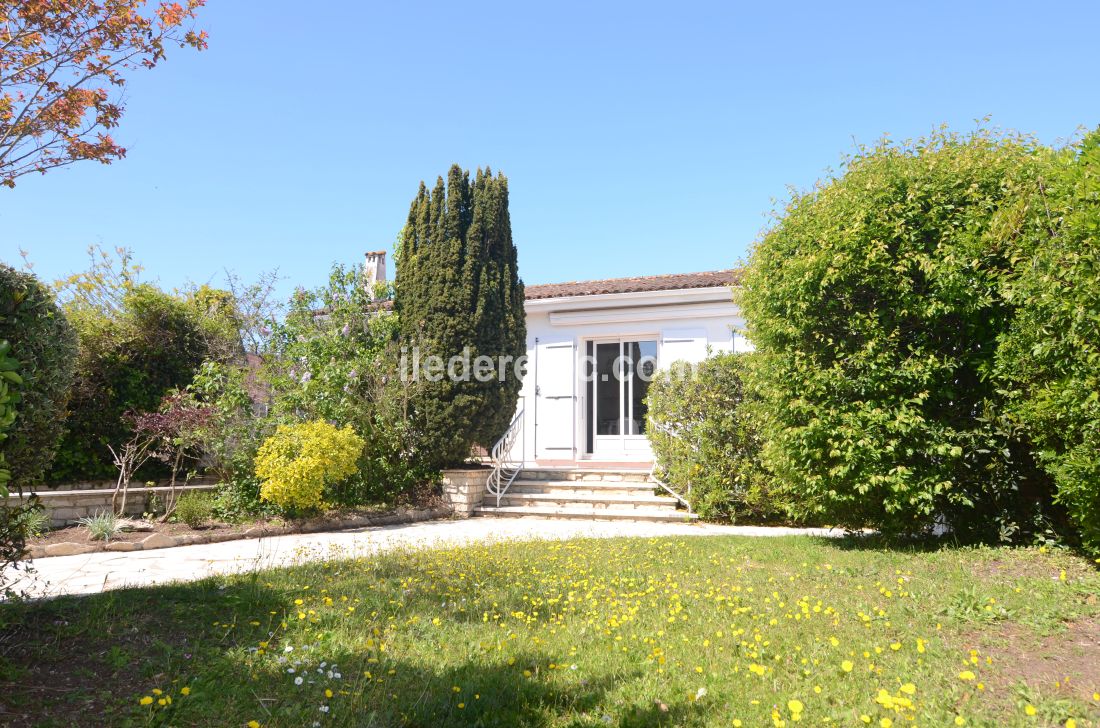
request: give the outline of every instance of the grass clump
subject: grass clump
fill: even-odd
[[[38,537],[50,530],[51,524],[51,518],[48,511],[42,507],[38,507],[29,510],[22,514],[19,519],[25,532],[28,537]]]
[[[107,541],[119,531],[119,519],[112,511],[99,511],[95,515],[79,519],[78,522],[87,529],[92,540],[100,540]]]

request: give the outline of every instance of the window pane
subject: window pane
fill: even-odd
[[[600,343],[596,345],[596,375],[595,379],[596,397],[596,435],[620,435],[621,402],[620,397],[620,381],[615,370],[621,346],[617,343]]]
[[[638,341],[627,343],[627,355],[630,361],[630,371],[632,379],[630,410],[628,414],[628,434],[635,435],[645,434],[646,418],[647,410],[645,400],[648,390],[649,383],[652,379],[656,369],[657,341]]]

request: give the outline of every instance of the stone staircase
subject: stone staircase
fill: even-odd
[[[473,509],[473,515],[487,517],[529,517],[678,522],[693,520],[698,518],[679,505],[676,499],[657,489],[657,485],[650,481],[648,470],[546,468],[523,469],[496,506],[496,497],[486,493],[483,504]]]

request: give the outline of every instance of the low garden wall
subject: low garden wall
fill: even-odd
[[[35,493],[50,516],[52,528],[62,527],[100,512],[111,510],[111,504],[113,489],[95,488],[93,489],[71,489],[43,490]],[[154,511],[155,501],[159,497],[162,510],[164,500],[171,489],[167,486],[130,487],[126,507],[126,515],[139,516],[144,513]],[[209,491],[217,487],[213,482],[176,486],[177,494],[190,491]],[[30,497],[27,493],[22,496],[12,494],[12,499],[26,499]]]
[[[487,467],[463,469],[444,470],[442,474],[442,490],[444,501],[453,508],[454,515],[461,518],[469,517],[475,508],[481,505],[486,491],[486,481],[490,471]]]

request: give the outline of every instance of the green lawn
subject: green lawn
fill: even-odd
[[[995,549],[903,550],[845,541],[712,537],[517,543],[398,553],[371,559],[330,561],[186,585],[114,592],[89,598],[70,598],[0,611],[0,724],[33,725],[311,726],[464,725],[533,726],[771,726],[775,725],[974,726],[1100,725],[1100,577],[1093,563],[1062,551]]]

